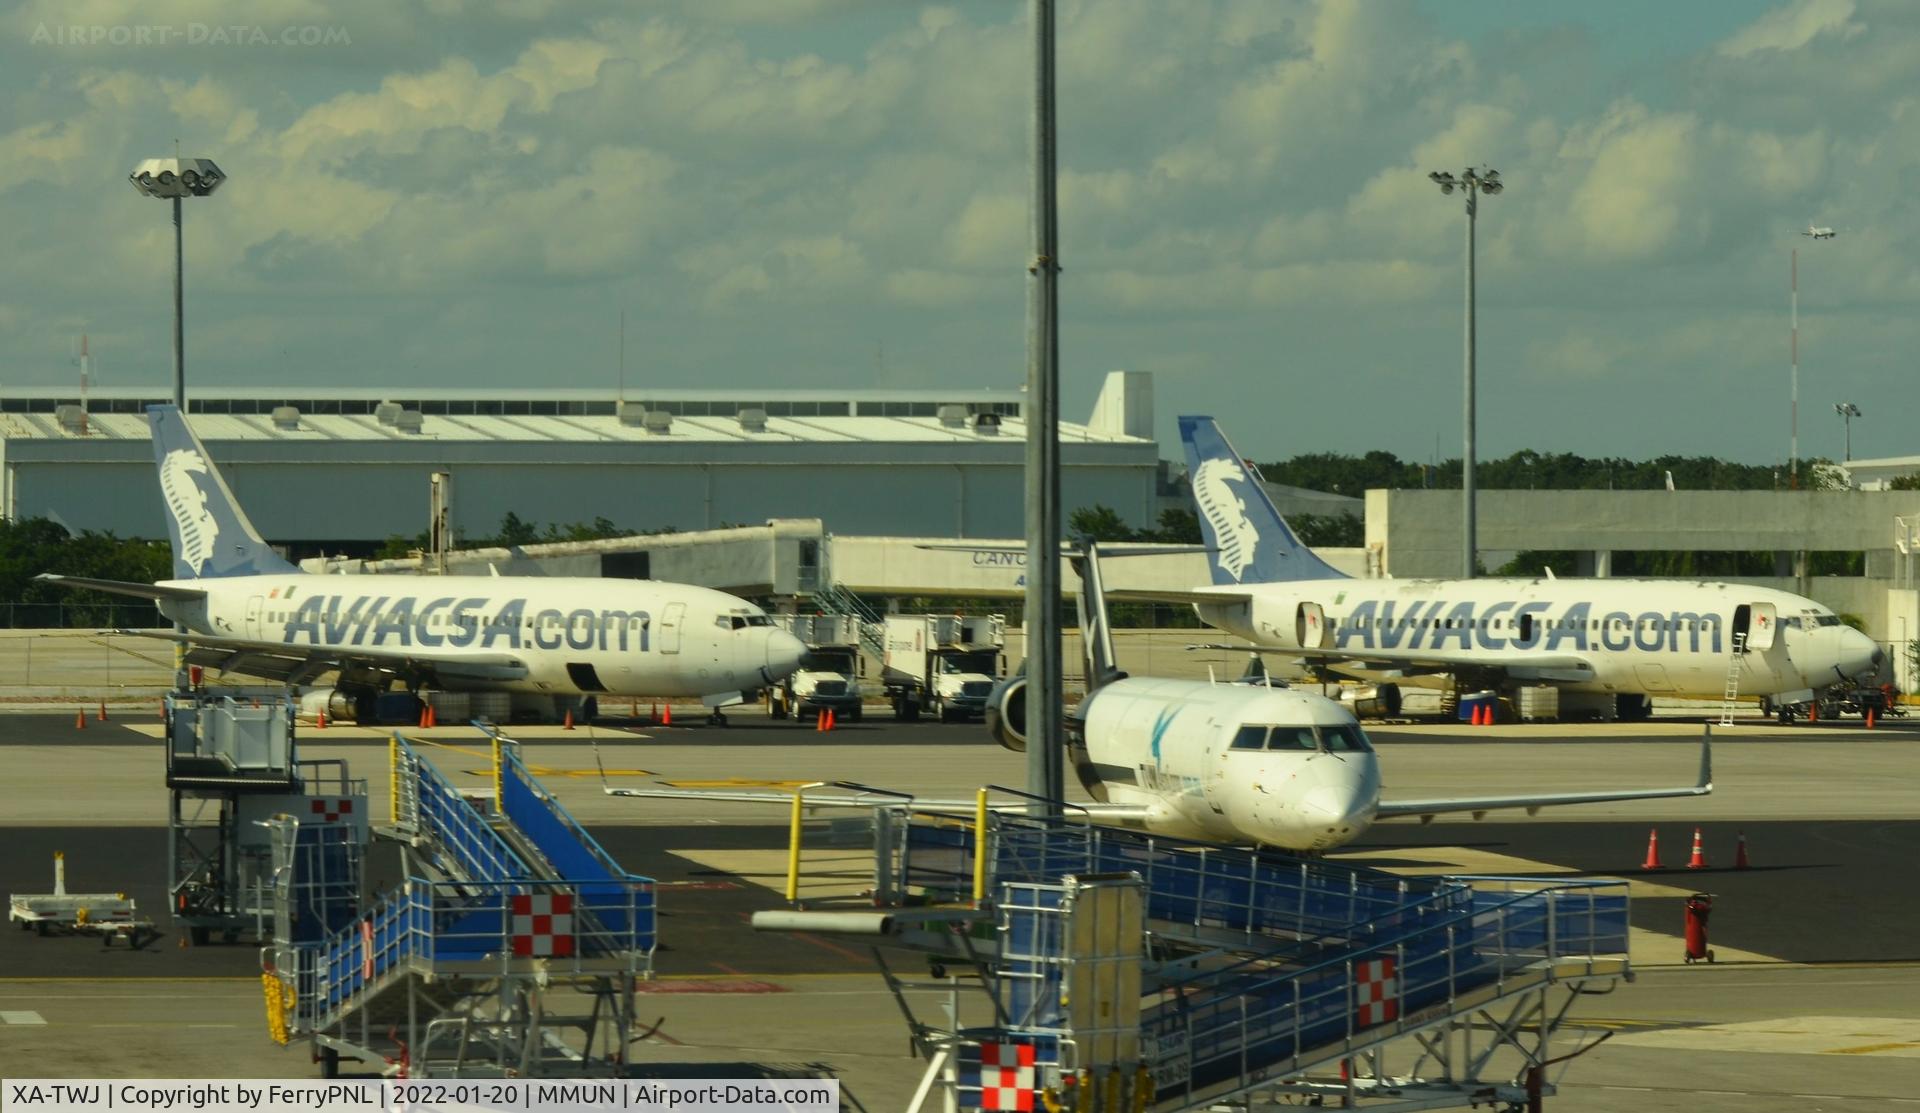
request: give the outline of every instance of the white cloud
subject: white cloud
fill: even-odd
[[[1842,39],[1850,39],[1866,30],[1864,24],[1854,21],[1855,7],[1853,0],[1797,0],[1770,12],[1722,42],[1717,49],[1720,54],[1731,57],[1745,57],[1770,51],[1793,51],[1805,46],[1818,36],[1832,35]]]

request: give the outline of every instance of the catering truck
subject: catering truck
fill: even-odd
[[[863,693],[859,680],[861,669],[859,620],[850,616],[821,614],[815,615],[773,615],[775,624],[786,629],[807,646],[797,670],[778,685],[766,690],[767,711],[773,719],[807,719],[830,710],[836,721],[856,721],[861,718]]]
[[[1005,619],[1002,615],[967,616],[951,615],[888,615],[882,620],[884,653],[882,681],[897,720],[916,720],[923,711],[936,714],[944,721],[981,718],[996,678],[1004,673]]]

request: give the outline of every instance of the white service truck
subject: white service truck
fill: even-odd
[[[768,714],[774,719],[815,717],[830,709],[836,721],[857,721],[861,718],[863,693],[860,683],[860,621],[847,615],[815,615],[774,615],[774,623],[800,639],[808,648],[797,670],[778,685],[768,689],[766,695]]]
[[[884,667],[882,680],[897,719],[916,720],[923,710],[938,714],[942,721],[982,718],[996,679],[1004,673],[1005,619],[1002,615],[969,616],[949,615],[888,615],[883,620]]]

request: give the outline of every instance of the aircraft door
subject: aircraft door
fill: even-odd
[[[1747,645],[1749,649],[1763,651],[1771,649],[1776,642],[1778,622],[1776,608],[1772,603],[1757,603],[1737,608],[1734,629],[1736,636],[1741,630],[1741,612],[1747,612],[1749,620],[1747,624]]]
[[[249,598],[246,605],[244,618],[246,635],[250,639],[258,641],[263,639],[262,624],[263,597],[257,595]]]
[[[1326,624],[1323,609],[1319,604],[1311,602],[1303,602],[1298,605],[1296,615],[1295,633],[1297,644],[1303,648],[1314,649],[1324,646]]]
[[[663,654],[679,654],[681,646],[681,636],[686,607],[685,603],[673,602],[666,607],[660,621],[658,635],[659,652]]]

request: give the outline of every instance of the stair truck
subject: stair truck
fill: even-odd
[[[983,718],[987,699],[998,676],[1004,675],[1005,623],[1004,615],[887,615],[883,621],[884,647],[883,684],[897,720],[913,721],[924,711],[937,713],[942,721]]]
[[[774,622],[804,642],[808,649],[796,671],[766,692],[766,706],[771,719],[816,717],[829,709],[837,721],[856,721],[861,718],[863,693],[859,680],[861,674],[860,623],[854,616],[821,614],[815,615],[775,615]]]

